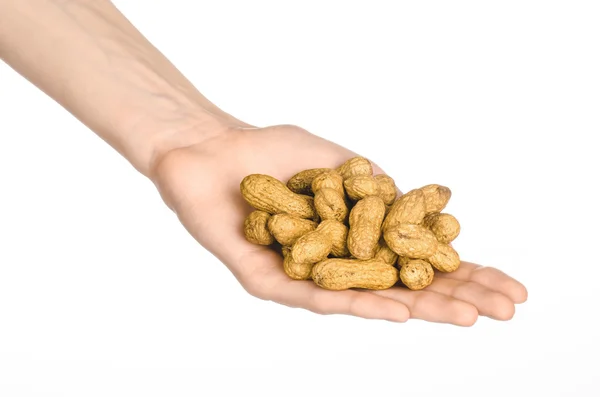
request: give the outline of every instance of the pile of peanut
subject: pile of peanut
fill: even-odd
[[[433,184],[412,190],[398,197],[394,180],[386,175],[374,175],[370,160],[363,157],[354,157],[335,169],[322,168],[305,170],[293,176],[286,184],[268,175],[252,174],[245,177],[240,186],[243,197],[255,209],[244,221],[244,232],[247,240],[256,244],[280,247],[283,258],[283,269],[288,276],[297,280],[311,279],[320,287],[331,290],[358,288],[377,290],[390,288],[400,280],[405,286],[413,290],[423,289],[432,283],[435,269],[441,272],[454,272],[460,265],[459,255],[450,244],[460,233],[460,225],[454,216],[442,212],[450,199],[451,191],[446,187]]]

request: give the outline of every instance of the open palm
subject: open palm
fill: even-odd
[[[400,287],[379,291],[350,290],[342,291],[328,291],[316,286],[313,282],[292,280],[283,272],[281,256],[270,248],[249,243],[245,240],[242,230],[243,220],[252,209],[241,197],[239,186],[244,176],[253,173],[268,174],[285,181],[299,171],[310,168],[335,167],[357,154],[295,126],[274,126],[276,127],[231,129],[204,142],[170,152],[158,165],[153,179],[167,205],[175,212],[184,226],[196,240],[226,265],[249,293],[261,299],[270,300],[292,307],[299,307],[323,314],[343,314],[402,322],[410,318],[468,326],[473,324],[480,315],[502,320],[512,319],[516,304],[526,301],[527,291],[523,285],[496,269],[463,262],[458,271],[449,274],[437,273],[433,283],[422,291],[413,291]],[[374,173],[384,173],[375,164]]]

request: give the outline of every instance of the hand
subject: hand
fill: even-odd
[[[253,209],[242,199],[239,187],[242,179],[250,173],[265,173],[284,181],[303,169],[323,167],[335,167],[356,154],[340,146],[293,126],[276,126],[267,128],[229,128],[206,141],[169,152],[157,164],[152,178],[165,201],[196,240],[226,265],[249,293],[261,299],[270,300],[292,307],[298,307],[322,314],[347,314],[361,317],[403,322],[411,318],[469,326],[475,323],[479,315],[501,320],[512,319],[516,304],[526,301],[527,291],[523,285],[496,269],[463,262],[457,272],[446,274],[436,273],[435,281],[424,290],[414,292],[400,286],[381,291],[348,290],[344,291],[328,291],[316,286],[312,281],[298,281],[290,279],[283,271],[281,257],[269,247],[255,245],[246,241],[242,231],[243,218]],[[375,173],[384,173],[379,167],[374,166]]]

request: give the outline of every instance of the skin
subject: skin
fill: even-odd
[[[316,286],[313,282],[292,280],[282,271],[282,257],[267,247],[254,245],[245,240],[241,226],[246,215],[252,210],[241,197],[238,183],[249,173],[265,173],[284,181],[300,170],[319,167],[334,167],[357,154],[296,126],[284,125],[261,128],[244,123],[212,104],[155,48],[145,39],[108,0],[54,0],[27,2],[20,0],[0,0],[0,58],[55,100],[125,157],[139,172],[154,183],[164,201],[194,238],[228,267],[245,289],[254,297],[323,314],[346,314],[360,317],[402,322],[410,318],[469,326],[481,315],[500,320],[512,319],[516,305],[527,300],[527,291],[522,284],[497,269],[464,262],[458,271],[448,274],[437,273],[433,284],[420,292],[398,287],[382,291],[327,291]],[[384,173],[376,165],[375,173]]]

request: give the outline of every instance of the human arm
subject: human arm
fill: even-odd
[[[155,183],[163,198],[192,236],[226,265],[251,295],[295,307],[301,307],[320,313],[342,313],[404,322],[408,317],[465,325],[472,324],[479,314],[506,320],[514,313],[514,303],[525,301],[526,291],[522,285],[495,269],[480,267],[465,263],[460,271],[447,277],[441,276],[425,291],[413,292],[400,287],[380,292],[347,291],[335,292],[320,289],[309,281],[295,281],[288,278],[281,269],[281,259],[271,250],[253,245],[244,240],[241,230],[243,219],[250,210],[239,195],[239,182],[248,173],[266,173],[284,180],[304,168],[336,166],[355,153],[294,126],[253,128],[218,109],[205,98],[106,1],[53,1],[25,2],[14,0],[0,0],[0,54],[9,64],[60,103],[105,140]],[[394,178],[401,184],[402,177],[398,175]]]
[[[125,157],[142,174],[149,176],[154,162],[169,150],[201,141],[232,124],[243,124],[218,108],[204,97],[124,16],[109,0],[52,0],[40,1],[0,0],[0,58],[60,104]]]

